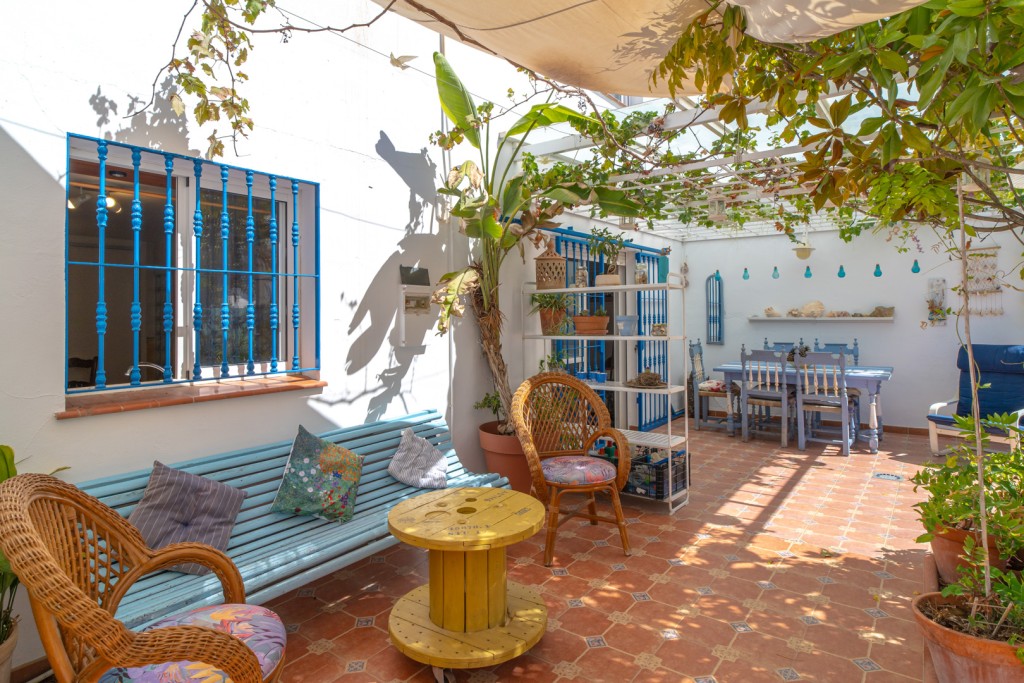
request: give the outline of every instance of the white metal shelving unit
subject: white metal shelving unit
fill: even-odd
[[[686,406],[688,362],[685,346],[685,291],[681,276],[669,272],[670,282],[538,290],[529,282],[523,289],[524,314],[523,330],[538,329],[539,324],[531,321],[527,313],[530,295],[534,293],[583,295],[610,294],[616,297],[616,311],[635,314],[635,299],[626,295],[644,291],[665,291],[667,296],[679,294],[682,311],[677,320],[671,315],[667,321],[668,335],[550,335],[523,333],[524,340],[544,341],[545,351],[549,350],[551,341],[604,341],[616,344],[616,358],[628,358],[634,347],[628,342],[670,342],[666,356],[667,386],[655,388],[635,387],[625,384],[630,363],[615,362],[615,378],[603,383],[586,382],[593,390],[629,394],[644,393],[669,397],[666,432],[649,432],[617,427],[632,445],[665,449],[667,458],[666,483],[667,497],[659,499],[623,491],[622,495],[668,504],[670,514],[688,503],[691,480],[690,460],[692,455],[688,445],[688,420],[684,420],[683,434],[673,433],[671,396],[681,395]],[[672,492],[673,472],[673,453],[685,447],[686,486],[680,492]],[[680,383],[673,383],[674,364],[671,342],[678,342],[683,346],[680,352],[682,371]],[[621,411],[617,411],[617,422],[622,423]],[[526,353],[524,343],[524,364]],[[614,326],[614,318],[609,324]]]

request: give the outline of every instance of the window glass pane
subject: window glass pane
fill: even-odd
[[[68,358],[90,359],[97,355],[96,308],[98,292],[100,254],[96,210],[98,191],[98,164],[73,160],[69,176],[68,227]],[[105,338],[105,366],[108,385],[126,384],[130,380],[124,374],[133,364],[130,318],[133,295],[133,232],[131,228],[132,170],[107,166],[108,207],[103,260],[108,323]],[[139,299],[142,307],[139,360],[161,366],[167,361],[163,320],[165,289],[166,239],[164,231],[165,180],[157,174],[141,173],[140,178],[140,198],[142,210],[139,255],[140,269]],[[77,387],[90,385],[88,369],[70,368],[69,381]],[[143,367],[142,381],[162,380],[162,371]],[[177,287],[172,285],[172,305]]]
[[[219,366],[223,359],[222,305],[225,298],[225,279],[230,318],[227,348],[227,360],[231,365],[244,364],[249,357],[248,334],[246,318],[250,295],[249,286],[249,262],[246,224],[248,213],[247,196],[228,192],[229,235],[227,241],[227,270],[234,272],[224,273],[224,243],[221,232],[222,190],[202,189],[201,203],[204,220],[204,233],[201,243],[201,299],[203,310],[203,327],[200,346],[201,364],[205,366]],[[270,202],[268,198],[253,197],[253,213],[255,236],[252,248],[252,297],[255,308],[255,324],[253,338],[253,359],[257,362],[270,360],[272,353],[270,321],[270,307],[272,299],[272,274],[277,266],[279,256],[272,251],[270,237]],[[280,251],[280,226],[284,224],[284,202],[278,202],[279,249]],[[279,298],[282,282],[278,281]]]

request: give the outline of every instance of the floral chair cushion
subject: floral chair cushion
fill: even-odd
[[[275,613],[260,606],[244,604],[226,604],[199,608],[167,617],[151,625],[147,630],[178,625],[192,625],[212,628],[235,636],[249,647],[258,658],[264,677],[271,673],[283,656],[286,640],[285,626]],[[141,667],[119,667],[109,670],[100,678],[99,683],[189,683],[196,680],[205,683],[228,683],[230,679],[227,674],[210,665],[200,662],[181,661],[148,665]]]
[[[557,484],[582,485],[604,482],[614,479],[617,473],[615,466],[608,461],[598,458],[587,456],[560,456],[543,460],[541,464],[544,476],[546,481]]]
[[[698,390],[703,392],[726,393],[727,390],[727,386],[725,382],[721,380],[710,379],[702,382],[698,385]]]

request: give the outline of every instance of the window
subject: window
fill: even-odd
[[[313,183],[77,135],[70,135],[67,192],[67,392],[319,370],[319,266],[318,262],[319,186]]]

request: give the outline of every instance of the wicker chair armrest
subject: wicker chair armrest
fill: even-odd
[[[131,572],[123,576],[114,586],[106,606],[114,615],[121,600],[135,582],[147,574],[181,564],[194,563],[207,567],[219,578],[222,587],[225,603],[245,603],[245,587],[239,571],[230,558],[223,552],[206,544],[191,542],[184,542],[165,546],[159,549],[149,551],[149,557]]]
[[[612,438],[615,444],[618,461],[616,480],[616,490],[621,490],[627,482],[632,460],[629,456],[629,443],[625,436],[619,430],[609,427],[603,427],[590,434],[584,446],[584,453],[588,452],[595,441],[600,438]]]
[[[229,634],[204,627],[189,625],[177,625],[135,633],[128,646],[98,659],[83,673],[82,680],[96,680],[107,670],[114,667],[109,663],[115,660],[118,667],[137,667],[168,662],[183,661],[201,662],[226,672],[234,683],[263,683],[262,671],[256,655],[240,640]]]

